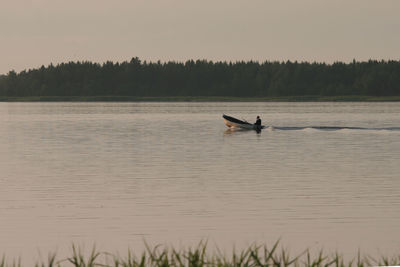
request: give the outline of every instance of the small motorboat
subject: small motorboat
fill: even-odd
[[[265,128],[265,126],[257,125],[250,123],[244,120],[240,120],[236,118],[223,114],[223,118],[225,122],[226,126],[227,126],[230,128],[235,128],[253,130],[259,131],[264,128]]]

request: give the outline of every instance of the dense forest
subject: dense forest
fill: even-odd
[[[28,70],[18,73],[11,71],[6,75],[0,76],[0,96],[7,97],[54,96],[127,96],[150,97],[181,96],[221,96],[244,97],[315,96],[344,96],[349,95],[372,96],[400,96],[400,61],[376,61],[344,63],[339,62],[332,64],[300,62],[271,62],[267,61],[262,63],[252,61],[242,62],[215,62],[203,60],[180,62],[143,62],[138,58],[132,58],[130,62],[114,63],[109,61],[102,64],[87,62],[71,62]]]

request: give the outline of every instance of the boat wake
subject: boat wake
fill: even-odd
[[[359,133],[364,132],[362,133],[385,134],[396,134],[400,133],[400,127],[382,127],[378,128],[356,127],[349,127],[327,126],[303,126],[305,127],[297,126],[263,126],[262,130],[256,132],[259,133],[265,131],[272,131],[276,132],[281,131],[287,131],[285,132],[291,131],[295,132],[295,131],[312,133],[323,132],[352,133]],[[251,129],[239,128],[231,127],[233,128],[228,128],[225,132],[225,134],[230,134],[242,132],[248,132],[252,131]]]
[[[356,127],[348,127],[328,126],[303,126],[305,127],[299,126],[271,126],[267,128],[269,128],[272,130],[293,131],[309,130],[330,131],[351,130],[373,131],[399,131],[400,133],[400,127],[384,127],[376,128]]]

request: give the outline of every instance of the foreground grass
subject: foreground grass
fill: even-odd
[[[0,102],[315,102],[328,102],[335,101],[340,102],[361,101],[368,102],[391,101],[400,101],[400,96],[374,97],[376,96],[298,96],[276,97],[216,97],[218,96],[203,97],[199,96],[195,97],[186,96],[166,97],[146,97],[124,96],[43,96],[39,97],[0,97]]]
[[[197,247],[180,250],[172,248],[157,246],[153,247],[147,246],[145,251],[138,255],[131,251],[125,256],[114,255],[106,252],[99,252],[94,247],[90,254],[86,254],[79,248],[73,245],[72,248],[71,256],[64,259],[57,259],[56,254],[49,254],[47,261],[34,264],[30,264],[30,266],[44,267],[63,266],[88,267],[100,266],[107,267],[136,267],[145,266],[182,267],[186,266],[196,267],[207,266],[224,267],[277,266],[300,266],[310,267],[329,266],[341,267],[348,266],[356,266],[360,267],[369,266],[387,266],[400,265],[400,254],[394,257],[384,257],[374,258],[370,256],[361,256],[359,252],[353,259],[345,261],[339,253],[327,254],[322,251],[312,255],[308,249],[296,256],[291,256],[288,251],[282,248],[278,247],[278,241],[271,247],[255,245],[241,251],[235,251],[228,257],[217,249],[216,252],[210,252],[205,243],[200,243]],[[0,262],[0,267],[6,267],[8,266],[17,267],[21,266],[21,261],[14,261],[8,262],[4,256]]]

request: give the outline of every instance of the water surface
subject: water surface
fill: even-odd
[[[355,254],[358,249],[373,254],[377,252],[392,253],[400,247],[400,115],[400,103],[0,103],[0,252],[9,255],[21,255],[27,258],[42,252],[67,249],[72,242],[89,246],[95,243],[102,250],[125,252],[128,247],[143,249],[143,238],[152,244],[193,245],[205,239],[226,251],[256,242],[274,243],[280,237],[284,245],[295,252],[310,247]],[[265,125],[272,126],[258,134],[253,131],[228,132],[220,116],[224,113],[251,121],[259,114]]]

